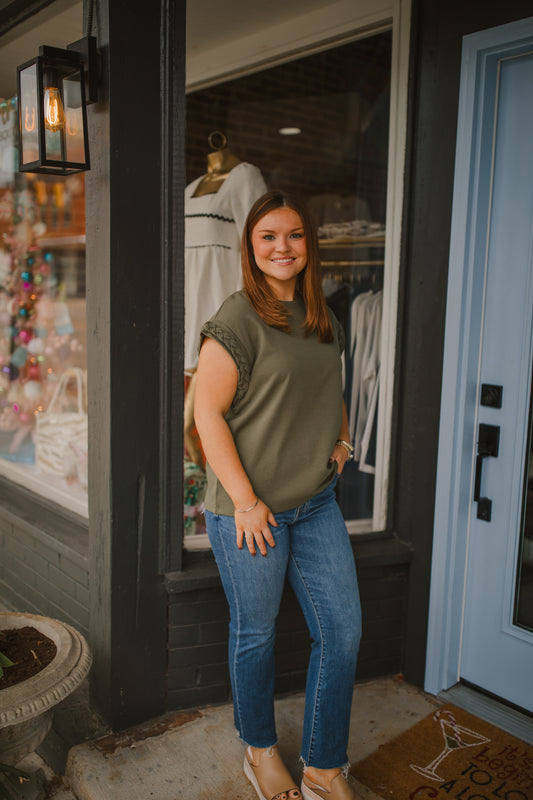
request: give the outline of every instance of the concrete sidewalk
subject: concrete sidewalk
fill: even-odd
[[[255,792],[242,773],[243,747],[234,730],[232,708],[227,705],[171,714],[119,734],[107,736],[73,747],[69,753],[65,781],[73,794],[67,794],[63,785],[47,795],[58,800],[136,800],[256,800]],[[399,679],[384,678],[355,686],[349,753],[352,762],[358,761],[426,716],[442,703]],[[276,711],[280,749],[295,778],[300,779],[301,771],[298,757],[304,706],[303,693],[276,701]],[[358,786],[358,795],[366,800],[375,800],[376,796],[365,787]]]

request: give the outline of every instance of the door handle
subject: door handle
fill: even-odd
[[[474,488],[474,495],[473,500],[478,503],[478,509],[477,514],[478,518],[490,522],[491,516],[492,499],[485,497],[481,497],[481,485],[483,465],[485,458],[490,457],[498,457],[499,450],[500,426],[489,425],[481,423],[479,427]]]

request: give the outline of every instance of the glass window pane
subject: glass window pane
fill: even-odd
[[[228,152],[235,158],[225,176],[211,191],[222,209],[230,184],[228,177],[241,161],[254,166],[255,184],[248,182],[246,200],[240,190],[242,220],[234,216],[237,242],[248,210],[262,188],[286,190],[303,198],[314,216],[319,233],[325,294],[346,333],[344,393],[357,460],[348,463],[338,483],[338,500],[352,530],[371,530],[374,502],[375,460],[379,389],[381,318],[384,259],[391,54],[391,32],[386,32],[189,94],[187,101],[187,166],[185,271],[186,471],[196,465],[196,481],[200,487],[204,457],[193,426],[191,409],[199,329],[230,293],[240,287],[240,258],[234,237],[223,242],[211,239],[206,219],[192,208],[201,182],[221,138],[208,139],[215,130],[224,135]],[[204,525],[198,507],[203,489],[199,487],[193,499],[185,500],[186,548],[206,545]]]
[[[0,236],[0,473],[34,491],[83,515],[87,515],[86,319],[85,304],[85,210],[83,173],[64,178],[15,172],[15,151],[16,113],[11,113],[0,120]]]
[[[20,102],[20,110],[22,122],[23,138],[22,159],[24,163],[30,163],[39,159],[38,131],[37,98],[36,69],[36,65],[32,65],[21,72],[20,77],[20,89],[21,93]],[[12,127],[12,119],[10,124],[8,121],[9,127]]]

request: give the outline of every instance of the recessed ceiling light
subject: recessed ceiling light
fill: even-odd
[[[280,129],[279,130],[279,134],[289,136],[293,135],[297,135],[301,133],[301,129],[297,127],[284,127]]]

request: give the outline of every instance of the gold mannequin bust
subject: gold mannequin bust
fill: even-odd
[[[207,154],[207,172],[198,185],[193,193],[193,197],[198,197],[217,192],[223,184],[226,179],[233,168],[241,162],[231,151],[227,146],[227,140],[225,136],[218,131],[214,131],[208,136],[208,141],[214,152]]]

